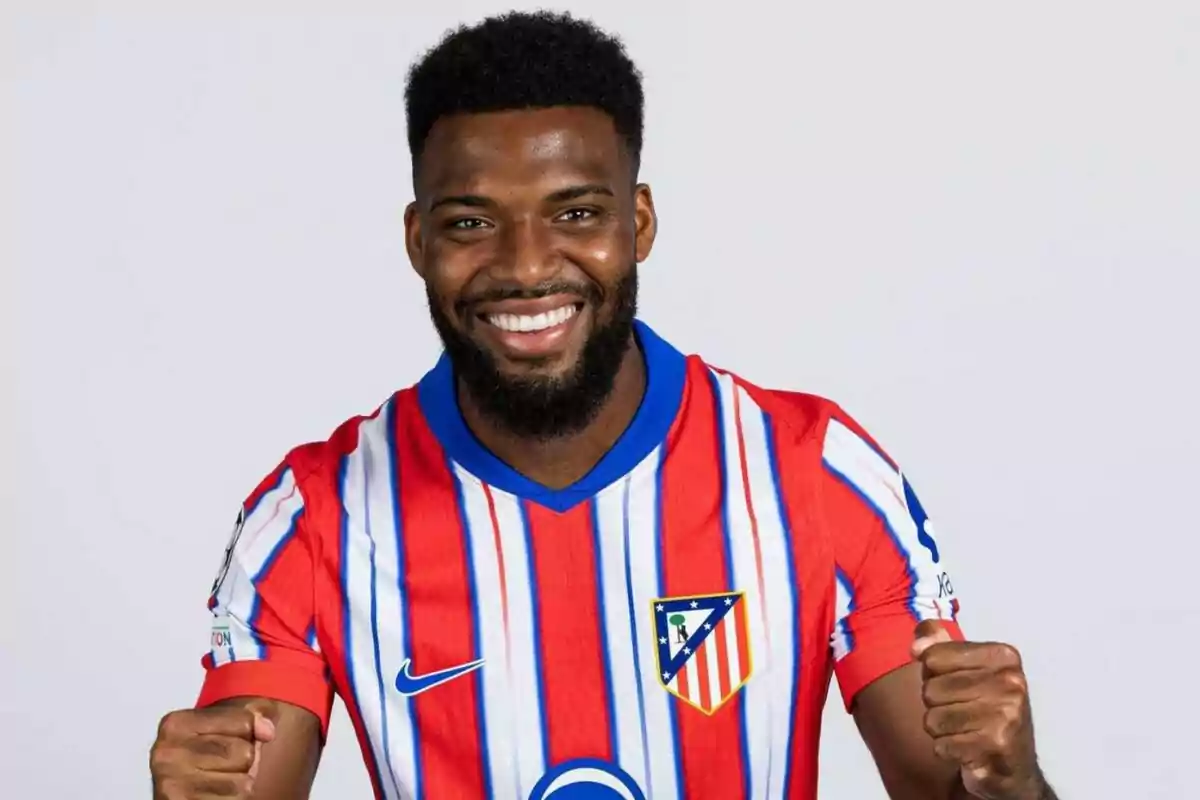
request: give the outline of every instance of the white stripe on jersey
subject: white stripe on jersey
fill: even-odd
[[[603,621],[610,668],[610,684],[613,697],[614,727],[617,737],[615,756],[622,769],[640,786],[647,786],[647,761],[643,736],[642,706],[647,691],[662,691],[654,684],[646,686],[646,675],[653,676],[654,666],[639,672],[633,643],[637,640],[633,626],[636,616],[649,608],[630,604],[630,589],[625,576],[626,551],[625,530],[625,512],[630,476],[605,489],[596,498],[596,517],[601,583],[604,600]],[[653,481],[656,464],[643,461],[643,465],[634,470],[635,475],[642,474],[646,480]]]
[[[348,670],[355,702],[368,731],[387,733],[370,737],[383,796],[389,800],[406,796],[400,785],[416,794],[415,736],[410,701],[394,690],[393,682],[407,653],[396,647],[380,647],[380,642],[403,642],[405,613],[399,580],[400,534],[395,521],[398,512],[397,483],[388,427],[393,418],[393,401],[389,401],[375,417],[360,423],[357,448],[345,458],[341,496],[346,515],[342,558],[344,573],[343,592],[348,594],[351,613],[346,621]]]
[[[653,630],[652,602],[663,596],[659,580],[659,556],[658,517],[659,503],[658,470],[662,455],[661,447],[655,449],[624,481],[625,526],[622,537],[625,541],[626,555],[623,569],[629,577],[625,597],[631,598],[632,624],[631,640],[636,644],[636,659],[639,666],[644,706],[644,721],[649,779],[641,785],[647,788],[646,795],[657,800],[667,800],[681,796],[677,766],[671,704],[678,702],[662,686],[657,670],[657,641]]]
[[[512,738],[512,744],[516,749],[519,798],[525,798],[545,771],[544,743],[545,733],[542,726],[537,644],[532,596],[532,580],[525,528],[525,518],[518,499],[513,495],[491,488],[503,556],[505,581],[508,592],[509,626],[508,635],[511,676],[510,686],[513,730],[504,732]],[[489,719],[501,719],[492,715],[489,708]]]
[[[767,626],[770,638],[768,657],[770,662],[761,666],[769,670],[770,678],[764,701],[770,706],[770,755],[767,786],[763,787],[766,797],[782,797],[790,757],[791,713],[796,691],[796,620],[799,614],[792,570],[793,557],[782,512],[782,491],[778,484],[763,411],[743,389],[737,387],[751,502],[756,519],[761,550]],[[727,396],[732,383],[730,379],[722,378],[722,392]]]
[[[257,660],[263,657],[263,648],[252,627],[253,618],[258,609],[259,600],[256,584],[265,569],[294,530],[296,521],[303,508],[303,500],[291,470],[282,471],[278,485],[267,491],[248,513],[231,555],[228,573],[218,590],[213,613],[215,626],[227,622],[231,643],[229,647],[213,648],[212,653],[215,666],[235,661]]]
[[[828,467],[853,487],[882,518],[915,579],[914,596],[910,606],[919,619],[940,618],[942,613],[935,601],[939,594],[938,576],[944,570],[933,563],[931,554],[918,540],[917,526],[907,507],[902,476],[874,447],[839,421],[830,419],[823,447],[823,460]]]
[[[713,371],[712,375],[717,389],[724,460],[721,466],[724,477],[726,524],[731,560],[731,588],[745,592],[744,603],[750,638],[751,676],[743,690],[743,709],[742,732],[747,748],[746,765],[750,798],[767,798],[771,740],[776,725],[773,718],[785,712],[777,708],[783,696],[773,693],[768,675],[774,670],[772,630],[769,624],[764,571],[760,574],[761,561],[765,561],[766,553],[760,552],[763,542],[763,532],[759,530],[756,546],[742,465],[743,450],[738,434],[738,422],[734,399],[735,385],[731,376]],[[731,640],[730,652],[736,653],[736,640]],[[737,625],[729,624],[727,630],[735,633]],[[760,510],[754,507],[756,521]],[[747,465],[752,454],[746,452]]]
[[[850,653],[855,645],[847,624],[846,619],[854,608],[854,601],[852,588],[844,575],[838,570],[836,576],[836,619],[834,631],[831,637],[831,645],[835,659],[839,660]]]
[[[521,735],[517,726],[507,727],[501,722],[517,720],[517,708],[510,688],[515,678],[512,672],[504,611],[508,601],[503,592],[499,563],[501,555],[497,550],[498,535],[492,520],[487,491],[478,479],[454,464],[455,476],[461,488],[465,517],[471,544],[470,548],[478,614],[477,623],[480,641],[480,657],[483,661],[482,677],[487,728],[487,747],[490,775],[489,782],[494,800],[525,800],[530,784],[523,794],[518,766]],[[503,557],[506,561],[514,555],[504,550]]]

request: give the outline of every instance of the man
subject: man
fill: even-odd
[[[637,183],[644,105],[639,75],[617,41],[580,20],[550,14],[511,14],[455,31],[413,68],[406,93],[416,199],[404,219],[409,251],[446,353],[418,385],[392,395],[374,414],[344,423],[327,441],[295,448],[246,500],[212,595],[213,633],[198,707],[165,716],[151,758],[156,798],[306,797],[317,765],[334,692],[345,701],[379,798],[650,799],[816,798],[819,723],[832,673],[893,798],[1053,799],[1036,761],[1025,678],[1011,646],[964,642],[945,556],[910,485],[891,458],[837,405],[810,395],[762,389],[677,351],[636,317],[637,270],[655,240],[656,218],[650,189]]]

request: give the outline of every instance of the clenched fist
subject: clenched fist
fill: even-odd
[[[222,706],[171,712],[162,719],[150,756],[155,800],[211,800],[250,797],[262,743],[271,741],[275,734],[272,703]]]
[[[996,643],[955,642],[935,620],[918,624],[912,653],[923,665],[923,696],[926,707],[925,725],[939,756],[960,765],[963,787],[974,797],[984,800],[1054,800],[1055,795],[1043,778],[1038,765],[1027,686],[1019,653],[1009,645]]]

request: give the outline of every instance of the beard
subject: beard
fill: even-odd
[[[514,376],[506,374],[499,368],[491,353],[454,326],[428,288],[427,295],[431,316],[458,378],[482,414],[512,434],[545,441],[578,433],[593,421],[614,388],[615,380],[632,339],[637,300],[636,264],[613,288],[611,318],[603,324],[596,322],[574,366],[561,376]],[[578,286],[548,286],[530,290],[490,294],[475,300],[530,299],[545,296],[565,289],[578,292]],[[594,311],[593,319],[597,319],[603,300],[602,292],[593,286],[583,295]]]

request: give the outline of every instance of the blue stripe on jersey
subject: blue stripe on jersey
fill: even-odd
[[[457,386],[449,356],[444,354],[418,385],[418,400],[424,416],[448,456],[475,476],[494,487],[560,512],[568,510],[629,473],[665,439],[681,405],[686,377],[686,358],[639,320],[635,325],[635,333],[646,362],[647,384],[641,405],[627,429],[590,472],[574,484],[561,489],[551,489],[526,478],[487,450],[470,431],[462,418],[457,401]]]
[[[614,762],[619,761],[619,737],[616,716],[614,692],[607,632],[606,599],[605,600],[603,554],[600,539],[600,524],[597,504],[594,498],[590,501],[591,505],[590,519],[592,530],[592,540],[596,561],[597,610],[600,623],[599,630],[605,693],[605,704],[608,717],[610,746]]]
[[[629,512],[630,490],[630,479],[626,478],[623,488],[622,503],[624,557],[624,573],[635,674],[642,747],[647,793],[652,785],[651,766],[648,734],[645,709],[645,699],[640,662],[639,647],[640,638],[637,628],[637,617],[632,574],[630,548],[630,516]],[[661,577],[659,583],[661,587]]]
[[[467,514],[462,484],[456,472],[453,462],[447,459],[446,466],[455,487],[455,500],[460,520],[464,543],[464,554],[472,619],[472,639],[473,653],[472,660],[482,659],[479,600],[474,565],[471,529]],[[482,763],[483,797],[490,798],[493,793],[491,781],[490,753],[488,748],[487,723],[485,704],[485,688],[481,670],[475,670],[471,678],[476,684],[477,713],[479,721],[478,736]]]
[[[247,623],[250,635],[254,641],[257,658],[262,659],[266,657],[266,649],[257,632],[258,623],[261,612],[261,595],[258,590],[259,583],[266,577],[273,566],[286,543],[293,537],[299,517],[303,511],[303,505],[293,513],[286,530],[272,548],[267,557],[256,573],[249,578],[255,593],[251,603],[251,609]],[[231,660],[233,660],[232,645],[230,646]]]
[[[340,461],[338,472],[338,492],[341,505],[340,521],[341,559],[341,588],[343,607],[344,646],[349,690],[350,697],[346,700],[355,707],[356,714],[363,724],[364,732],[369,736],[358,699],[359,689],[355,676],[354,654],[352,636],[352,618],[353,610],[351,606],[348,576],[349,566],[349,513],[344,499],[345,495],[349,456],[343,456]],[[383,780],[372,747],[368,746],[363,749],[368,768],[373,784],[379,792],[383,792]]]
[[[663,498],[665,457],[660,459],[656,472],[655,519],[653,527],[657,541],[656,588],[655,595],[661,598],[664,594],[665,579],[664,570],[664,556],[662,544],[664,540],[664,517]],[[680,745],[680,732],[678,716],[678,704],[673,702],[669,704],[673,740],[675,744],[674,755],[676,774],[677,798],[685,798],[685,779],[682,761],[682,749]]]
[[[730,488],[728,472],[726,466],[726,436],[720,387],[715,373],[709,370],[707,376],[714,404],[715,435],[717,443],[717,460],[721,498],[721,521],[727,589],[734,590],[734,566],[729,521]],[[739,743],[744,767],[743,774],[744,797],[751,797],[752,764],[749,753],[747,729],[747,713],[745,695],[743,694],[738,698],[740,709],[739,734]],[[747,615],[752,613],[747,606]]]
[[[770,416],[763,411],[762,417],[772,481],[787,559],[789,601],[793,612],[793,617],[789,624],[799,615],[800,597],[802,590],[796,578],[795,551],[793,547],[793,533],[787,512],[781,482],[781,472],[777,454],[774,427]],[[787,741],[784,751],[787,755],[784,766],[784,774],[782,786],[782,797],[790,797],[792,776],[791,769],[792,738],[794,734],[797,705],[797,694],[801,677],[800,665],[803,659],[803,635],[798,633],[794,635],[794,652],[791,680],[791,692],[788,698],[788,714]]]
[[[542,742],[542,755],[544,767],[548,769],[551,765],[549,757],[549,741],[547,717],[544,666],[542,662],[540,595],[534,558],[534,547],[529,517],[523,501],[518,499],[518,507],[525,544],[526,558],[529,581],[534,659],[536,663],[538,694],[538,711]]]
[[[907,607],[914,620],[919,622],[920,620],[916,607],[916,589],[918,582],[911,555],[899,538],[884,512],[853,479],[838,469],[827,459],[823,458],[822,463],[829,473],[853,491],[862,501],[879,519],[906,565],[906,574],[909,580],[909,596]]]

